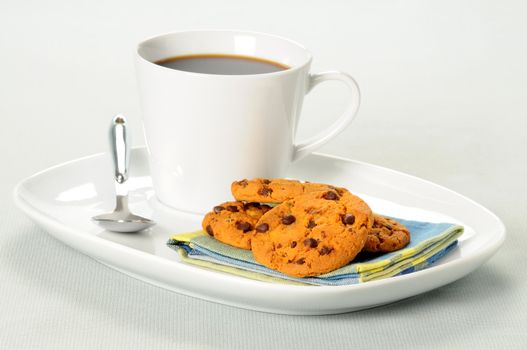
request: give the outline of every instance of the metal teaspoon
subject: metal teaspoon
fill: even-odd
[[[116,182],[116,206],[113,212],[92,217],[92,220],[96,221],[100,226],[110,231],[131,233],[129,232],[137,232],[145,229],[155,224],[155,222],[151,220],[131,213],[128,207],[128,191],[125,185],[124,185],[128,178],[129,150],[127,135],[126,118],[122,115],[118,115],[113,118],[110,133],[110,142],[112,157],[114,168],[114,178]]]

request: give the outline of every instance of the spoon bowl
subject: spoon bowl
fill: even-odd
[[[111,214],[104,214],[93,218],[99,225],[109,231],[128,233],[138,232],[150,227],[155,224],[151,220],[138,216],[132,215],[132,217],[125,219],[105,218],[104,216]]]
[[[156,223],[149,219],[133,214],[129,211],[126,196],[117,196],[116,201],[117,205],[113,212],[92,217],[92,220],[97,222],[102,227],[110,231],[127,233],[136,232],[146,229],[154,225]]]

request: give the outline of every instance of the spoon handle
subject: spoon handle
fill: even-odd
[[[113,118],[110,130],[110,143],[112,156],[114,167],[114,179],[118,184],[122,184],[127,181],[128,177],[129,155],[129,151],[127,131],[126,120],[123,115],[119,114]]]

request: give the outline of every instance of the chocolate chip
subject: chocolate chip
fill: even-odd
[[[231,205],[230,205],[226,207],[227,210],[231,212],[237,212],[239,211],[237,206]]]
[[[278,249],[282,248],[282,244],[278,243],[276,247]]]
[[[260,203],[250,202],[248,203],[244,203],[244,209],[246,209],[246,210],[250,208],[257,208],[257,209],[261,208],[261,207]]]
[[[258,194],[259,194],[263,196],[269,196],[273,191],[273,190],[269,188],[264,186],[265,187],[263,187],[258,190]]]
[[[250,223],[241,221],[237,221],[235,224],[235,227],[239,230],[243,231],[244,233],[248,232],[252,230],[252,226]]]
[[[271,182],[272,181],[268,179],[264,179],[261,181],[265,184],[270,184]]]
[[[323,198],[327,200],[337,200],[339,197],[336,192],[330,191],[328,191],[322,195]]]
[[[248,182],[245,178],[244,180],[238,181],[237,184],[245,188],[246,186],[247,188]]]
[[[333,190],[340,196],[342,196],[344,194],[345,190],[343,188],[332,186],[328,186],[329,188]]]
[[[289,225],[295,222],[296,220],[296,218],[292,215],[285,215],[282,219],[282,223],[285,225]]]
[[[342,216],[342,222],[347,225],[352,225],[355,221],[355,216],[352,214],[346,214]]]
[[[301,265],[305,263],[305,258],[301,257],[303,258],[301,258],[296,261],[296,265],[297,264]]]
[[[206,228],[207,233],[212,236],[214,236],[214,234],[211,226],[209,225],[207,225]]]
[[[260,233],[263,233],[268,231],[269,229],[269,225],[267,223],[263,223],[261,224],[256,227],[256,231]]]
[[[316,223],[312,220],[310,220],[307,225],[307,228],[314,228],[316,225]]]
[[[305,245],[311,248],[316,248],[318,245],[318,241],[316,239],[310,238],[308,238],[303,241],[304,245]]]
[[[325,246],[319,251],[320,255],[326,255],[330,253],[330,252],[334,250],[332,249],[334,248]]]
[[[290,245],[291,248],[295,248],[297,246],[297,242],[296,241],[292,241]]]
[[[213,209],[214,213],[219,213],[225,209],[224,207],[220,206],[215,206]]]

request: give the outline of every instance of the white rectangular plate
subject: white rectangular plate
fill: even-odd
[[[130,207],[134,213],[154,219],[158,224],[149,231],[136,234],[120,234],[102,230],[89,219],[93,216],[113,210],[115,201],[110,158],[108,154],[99,154],[65,163],[43,171],[24,180],[14,190],[15,203],[51,235],[78,250],[122,272],[149,283],[180,293],[228,305],[273,313],[310,315],[342,313],[381,305],[419,294],[452,282],[470,273],[493,255],[501,245],[505,237],[505,229],[502,223],[493,213],[471,200],[450,190],[421,179],[385,168],[351,160],[316,154],[294,164],[287,177],[316,182],[323,182],[345,187],[364,198],[375,212],[407,219],[435,222],[453,222],[465,225],[465,233],[461,236],[458,247],[450,254],[428,269],[401,276],[349,286],[300,286],[266,283],[183,264],[176,253],[165,245],[167,240],[172,233],[192,231],[200,228],[201,217],[173,210],[162,205],[155,198],[148,169],[146,149],[138,148],[132,151],[130,175]]]

